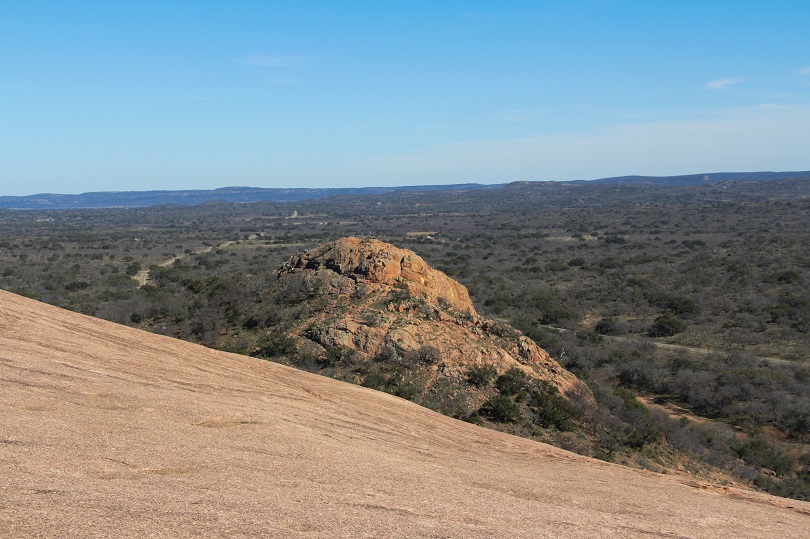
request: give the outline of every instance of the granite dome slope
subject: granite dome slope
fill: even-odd
[[[263,361],[217,351],[72,313],[0,290],[0,537],[302,537],[589,538],[594,537],[803,538],[810,527],[810,504],[740,490],[714,488],[683,477],[655,475],[577,456],[553,447],[453,420],[392,396]]]

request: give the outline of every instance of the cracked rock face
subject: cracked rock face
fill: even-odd
[[[477,316],[466,287],[431,266],[415,253],[374,239],[343,238],[300,253],[286,262],[278,272],[278,280],[290,283],[301,282],[314,291],[309,303],[313,313],[293,333],[309,345],[315,345],[323,352],[332,348],[351,349],[367,360],[391,350],[404,356],[430,346],[441,359],[435,369],[437,374],[463,377],[470,365],[489,363],[501,372],[516,367],[536,378],[553,383],[564,395],[574,392],[590,394],[588,387],[561,366],[533,341],[510,326]]]

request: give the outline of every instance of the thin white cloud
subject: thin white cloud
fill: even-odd
[[[806,67],[803,67],[797,70],[797,73],[803,75],[810,75],[810,66]]]
[[[718,92],[723,92],[727,90],[730,86],[744,82],[743,79],[735,78],[723,78],[707,82],[704,86],[707,89]]]
[[[237,62],[242,64],[266,67],[285,67],[301,65],[314,59],[310,55],[294,54],[262,53],[255,53],[238,58]]]

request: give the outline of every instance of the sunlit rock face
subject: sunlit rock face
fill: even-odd
[[[557,386],[563,395],[591,393],[584,384],[561,366],[533,341],[510,326],[477,316],[466,287],[431,266],[414,252],[371,238],[343,238],[300,253],[286,262],[276,274],[280,281],[291,286],[305,286],[312,292],[308,302],[312,309],[311,316],[298,326],[294,334],[306,344],[315,344],[322,350],[338,347],[354,350],[365,359],[376,357],[388,349],[400,354],[413,354],[428,348],[439,357],[434,368],[436,376],[462,376],[470,366],[485,363],[494,365],[500,372],[516,367],[536,378],[547,381]]]

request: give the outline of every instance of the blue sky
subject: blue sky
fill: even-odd
[[[234,185],[269,187],[367,186],[586,179],[630,174],[665,175],[718,171],[810,170],[810,1],[740,0],[398,1],[80,1],[0,0],[0,195],[110,190],[203,189]]]

